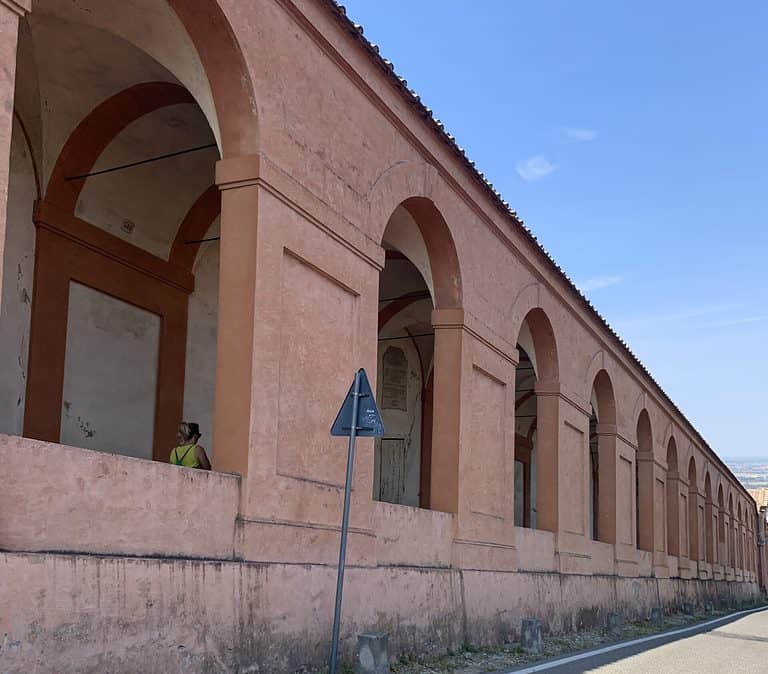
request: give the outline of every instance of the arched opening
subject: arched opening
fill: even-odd
[[[220,53],[219,64],[232,66],[211,88],[204,65],[213,57],[211,45],[200,55],[187,31],[205,13],[211,33],[221,32],[223,18],[214,3],[121,3],[85,0],[75,5],[39,0],[33,13],[20,21],[6,232],[0,346],[0,431],[131,456],[167,460],[181,418],[198,422],[210,455],[218,454],[212,444],[219,316],[219,194],[214,185],[214,167],[223,146],[236,153],[252,143],[256,132],[251,95],[238,102],[234,92],[250,88],[248,79]],[[248,110],[238,135],[232,127],[234,116],[220,105],[226,97],[234,110]],[[231,49],[231,35],[220,41],[222,53]]]
[[[714,563],[715,559],[713,532],[717,526],[713,518],[713,501],[711,481],[708,470],[705,477],[705,509],[704,526],[705,530],[704,534],[705,540],[705,561],[710,564]]]
[[[589,442],[589,530],[592,539],[614,544],[616,540],[616,418],[615,401],[612,383],[606,371],[602,370],[596,375],[592,388],[590,399]]]
[[[689,559],[698,562],[700,558],[699,530],[698,521],[699,523],[698,507],[699,491],[697,479],[696,465],[694,457],[691,456],[688,467],[688,505],[689,543]]]
[[[458,427],[455,414],[439,414],[453,403],[458,390],[460,343],[433,321],[434,310],[460,308],[461,286],[455,252],[446,224],[431,201],[413,197],[397,207],[387,223],[382,242],[385,252],[385,266],[380,275],[379,286],[377,397],[387,435],[375,441],[373,495],[375,500],[418,507],[455,512],[458,490]]]
[[[557,513],[557,495],[551,485],[556,484],[557,414],[556,402],[551,393],[558,379],[558,364],[554,333],[546,314],[540,309],[533,309],[523,320],[517,341],[519,360],[516,370],[515,393],[515,526],[555,530]]]
[[[736,548],[737,524],[736,522],[732,494],[729,495],[728,508],[729,520],[730,524],[729,528],[728,555],[728,562],[730,567],[735,570],[736,566]]]
[[[667,445],[667,479],[666,483],[667,491],[667,550],[669,555],[680,556],[679,511],[680,492],[679,481],[679,468],[676,441],[672,436]]]
[[[653,454],[652,430],[649,416],[647,410],[642,410],[639,416],[637,424],[637,444],[638,448],[636,466],[636,524],[637,536],[636,543],[638,550],[653,551],[654,537],[654,511],[653,488],[654,483],[653,472],[654,461]]]
[[[717,561],[724,566],[727,565],[726,540],[726,527],[725,523],[726,515],[724,497],[722,483],[718,487],[717,503],[718,511],[717,533],[718,547]]]
[[[744,547],[743,524],[741,503],[739,500],[737,508],[737,515],[736,526],[737,538],[736,565],[739,570],[744,570]]]

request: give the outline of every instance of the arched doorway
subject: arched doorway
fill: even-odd
[[[557,384],[559,375],[556,344],[551,323],[542,309],[532,309],[522,322],[517,341],[519,359],[516,371],[515,396],[515,526],[555,530],[557,519],[557,495],[551,485],[557,484],[557,405],[550,392]]]
[[[701,555],[701,551],[699,529],[699,509],[698,505],[699,493],[695,460],[693,456],[689,459],[688,472],[688,505],[689,545],[689,560],[698,562]]]
[[[590,534],[593,539],[615,544],[616,538],[616,415],[613,387],[610,378],[604,369],[595,376],[590,397],[589,454],[590,477],[589,488],[590,523]]]
[[[726,515],[723,488],[722,484],[719,483],[717,497],[718,518],[717,535],[717,560],[723,567],[727,566],[726,523],[725,525]]]
[[[667,511],[666,515],[667,521],[667,553],[674,556],[680,556],[679,505],[680,497],[678,456],[675,438],[670,436],[667,446],[667,454],[666,458],[667,464]]]
[[[460,345],[452,331],[444,330],[433,322],[434,310],[459,308],[461,304],[461,284],[456,255],[447,225],[432,202],[422,198],[411,198],[399,205],[391,215],[383,235],[382,245],[385,250],[385,265],[379,280],[377,395],[387,435],[375,442],[373,496],[375,500],[454,512],[458,505],[458,429],[456,416],[439,413],[458,402]]]
[[[653,551],[654,534],[653,465],[654,467],[652,433],[650,419],[647,411],[643,409],[639,416],[637,424],[637,442],[636,491],[636,512],[637,548],[646,551]]]
[[[713,520],[713,500],[711,480],[708,470],[705,477],[705,506],[704,527],[705,531],[704,535],[705,539],[705,561],[712,565],[715,561],[714,539],[713,534],[716,528],[715,522]]]

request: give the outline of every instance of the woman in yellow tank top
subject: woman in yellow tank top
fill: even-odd
[[[198,424],[190,422],[182,422],[179,426],[177,434],[177,438],[178,446],[174,447],[170,455],[170,463],[175,465],[206,470],[210,470],[211,466],[204,448],[197,444],[201,435]]]

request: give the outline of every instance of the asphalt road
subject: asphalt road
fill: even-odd
[[[683,636],[672,637],[634,646],[587,658],[579,661],[539,670],[552,674],[575,674],[585,672],[596,672],[600,674],[657,674],[674,673],[719,674],[768,674],[768,609],[716,625],[707,626]]]

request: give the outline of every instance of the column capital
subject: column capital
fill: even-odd
[[[216,163],[215,174],[215,183],[222,190],[252,185],[261,177],[263,161],[261,154],[253,154],[221,159]]]
[[[618,433],[618,429],[616,424],[602,423],[598,423],[596,426],[596,432],[598,436],[616,436]]]
[[[460,308],[448,308],[444,309],[433,309],[431,317],[432,324],[435,329],[447,329],[445,328],[462,329],[465,327],[465,321],[464,310]]]
[[[21,17],[22,17],[31,11],[31,0],[0,0],[0,5],[4,6],[7,9]]]

